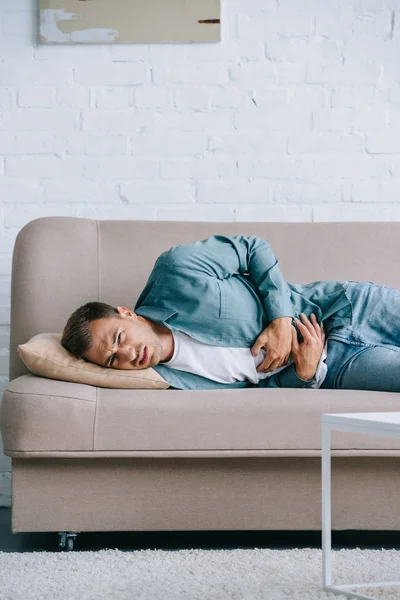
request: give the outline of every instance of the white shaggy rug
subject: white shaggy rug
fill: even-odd
[[[6,600],[304,600],[343,599],[347,596],[322,592],[322,549],[273,550],[257,549],[215,550],[188,549],[175,551],[153,550],[126,551],[108,549],[97,551],[0,553],[0,600]],[[400,550],[362,550],[358,549],[333,551],[333,584],[380,581],[397,581],[400,577]],[[400,587],[376,588],[365,586],[359,593],[384,600],[400,599]]]

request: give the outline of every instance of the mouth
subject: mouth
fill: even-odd
[[[143,352],[142,356],[138,363],[138,366],[142,366],[147,363],[148,358],[148,354],[149,354],[147,346],[145,346]]]

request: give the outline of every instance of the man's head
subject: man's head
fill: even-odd
[[[162,358],[163,350],[161,339],[156,327],[148,320],[135,314],[132,310],[122,306],[115,307],[101,302],[89,302],[76,310],[69,318],[63,332],[61,342],[63,347],[77,357],[102,366],[111,367],[119,369],[142,369],[152,367],[158,364]]]

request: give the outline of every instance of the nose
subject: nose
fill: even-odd
[[[119,359],[120,363],[131,362],[136,359],[137,354],[135,350],[129,345],[123,345],[118,349]]]

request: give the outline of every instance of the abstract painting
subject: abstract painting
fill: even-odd
[[[142,43],[183,42],[211,42],[220,41],[220,0],[40,0],[40,43]]]

